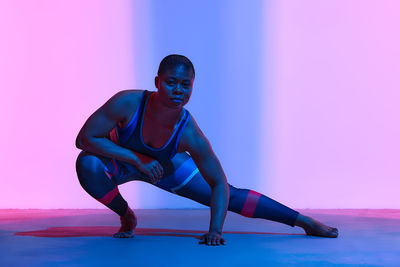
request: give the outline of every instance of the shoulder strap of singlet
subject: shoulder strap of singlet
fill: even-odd
[[[146,89],[142,94],[140,99],[139,106],[137,107],[134,115],[126,126],[122,128],[118,127],[120,130],[124,131],[125,129],[129,129],[135,121],[137,121],[138,116],[140,111],[140,108],[143,102],[144,97],[145,99]]]
[[[133,133],[140,119],[141,111],[144,101],[146,95],[146,91],[145,90],[142,94],[138,107],[137,107],[134,115],[130,121],[129,121],[128,125],[123,128],[118,127],[118,125],[116,126],[117,130],[116,133],[118,137],[118,139],[121,144],[125,144]]]
[[[140,107],[139,105],[138,121],[137,126],[141,127],[140,126],[143,115],[143,113],[145,106],[146,102],[149,96],[152,92],[145,90],[143,94],[143,96],[141,100]]]
[[[174,146],[173,150],[171,154],[170,159],[177,153],[178,147],[179,142],[184,129],[190,118],[190,113],[185,108],[184,110],[184,118],[181,123],[178,127],[179,127],[176,133],[175,145]]]

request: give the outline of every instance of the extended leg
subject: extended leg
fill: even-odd
[[[228,210],[242,215],[246,217],[255,218],[261,218],[286,224],[294,227],[296,220],[299,213],[297,211],[293,210],[270,198],[255,191],[247,189],[239,189],[229,184],[230,192]],[[198,174],[194,176],[190,182],[180,190],[176,192],[177,194],[191,199],[202,204],[209,206],[211,198],[211,189],[199,172]]]
[[[338,237],[337,229],[325,225],[315,220],[310,217],[304,216],[298,212],[266,196],[252,190],[244,189],[240,189],[229,185],[230,189],[230,196],[228,210],[242,215],[248,217],[257,218],[261,218],[278,222],[292,226],[299,226],[303,228],[308,235],[322,236],[327,237]],[[179,195],[183,196],[205,205],[209,206],[211,197],[211,189],[200,173],[196,170],[196,166],[189,156],[178,156],[184,159],[184,164],[180,164],[182,170],[178,169],[174,175],[185,177],[178,177],[174,180],[184,181],[183,186],[176,186],[172,191]],[[172,162],[178,161],[175,157]]]

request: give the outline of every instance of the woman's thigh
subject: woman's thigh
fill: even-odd
[[[210,187],[200,174],[198,169],[189,154],[185,153],[177,153],[170,162],[163,164],[164,168],[165,177],[161,179],[158,183],[154,185],[164,190],[189,198],[206,205],[209,201],[211,194]],[[78,168],[78,162],[83,162],[90,158],[90,162],[94,162],[94,157],[97,163],[96,166],[92,165],[97,169],[95,173],[103,172],[105,174],[118,186],[127,182],[137,180],[147,182],[147,177],[142,173],[135,166],[125,162],[109,158],[96,154],[85,151],[82,151],[78,157],[77,164],[77,170]]]
[[[164,176],[159,182],[154,185],[160,188],[174,193],[174,191],[181,187],[189,181],[192,175],[198,171],[190,156],[186,153],[178,153],[173,159],[166,163],[163,163],[162,165],[164,169]],[[120,173],[117,177],[118,184],[126,183],[126,182],[134,180],[138,180],[143,181],[149,183],[146,175],[139,171],[138,168],[128,163],[119,161],[116,160],[117,169],[118,169]]]
[[[210,204],[212,191],[209,185],[201,175],[200,173],[197,173],[186,185],[175,193],[179,195],[188,198],[204,205],[209,206]]]
[[[77,159],[76,167],[78,174],[82,172],[82,169],[85,173],[98,176],[101,174],[105,174],[114,184],[118,185],[134,180],[143,180],[145,177],[136,167],[125,162],[109,158],[93,153],[85,151],[81,151]]]
[[[211,196],[211,190],[208,184],[201,175],[199,171],[192,158],[186,153],[178,153],[171,161],[171,163],[173,168],[173,172],[165,177],[158,183],[155,185],[158,187],[168,191],[193,200],[205,205],[209,205],[210,200]]]

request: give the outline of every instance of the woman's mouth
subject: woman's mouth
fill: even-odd
[[[181,98],[171,98],[171,100],[177,103],[182,103],[183,101],[183,99]]]

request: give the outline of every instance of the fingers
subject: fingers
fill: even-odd
[[[205,236],[204,234],[200,239],[199,244],[205,244],[206,241]]]
[[[199,244],[205,244],[208,246],[214,246],[225,245],[226,243],[225,239],[218,235],[204,234],[200,239]]]
[[[155,168],[153,168],[149,171],[151,172],[150,180],[151,178],[151,183],[153,184],[157,182],[158,173],[157,172]]]
[[[158,161],[154,160],[151,164],[148,165],[149,171],[149,176],[151,183],[155,184],[156,183],[162,179],[163,175],[163,169],[161,165]]]
[[[148,178],[148,180],[147,181],[153,184],[157,183],[159,181],[163,178],[164,174],[164,171],[162,166],[158,161],[153,159],[149,157],[148,157],[143,160],[141,157],[141,160],[143,161],[139,161],[136,165],[141,172],[145,174]],[[149,159],[151,160],[153,161],[149,162]]]
[[[155,164],[157,165],[152,166],[151,172],[152,174],[151,181],[152,183],[156,183],[160,181],[162,179],[163,175],[163,170],[160,164]]]
[[[163,168],[159,162],[155,160],[152,162],[144,166],[142,171],[148,176],[149,180],[150,183],[154,184],[159,182],[163,177],[164,172]]]
[[[141,172],[144,173],[149,179],[151,183],[153,180],[153,174],[151,168],[147,168],[149,167],[146,165],[139,165],[138,167]]]
[[[218,237],[213,237],[211,241],[211,245],[212,245],[215,246],[213,245],[219,246],[220,244],[220,238]]]
[[[163,176],[163,169],[161,165],[162,164],[160,164],[157,162],[154,167],[156,171],[157,175],[157,178],[160,180]]]
[[[219,245],[219,241],[218,243],[217,239],[218,241],[217,237],[213,236],[211,238],[210,236],[207,242],[207,245],[212,245],[210,246]]]
[[[158,163],[158,167],[160,171],[160,177],[161,179],[164,175],[164,171],[162,165]]]

